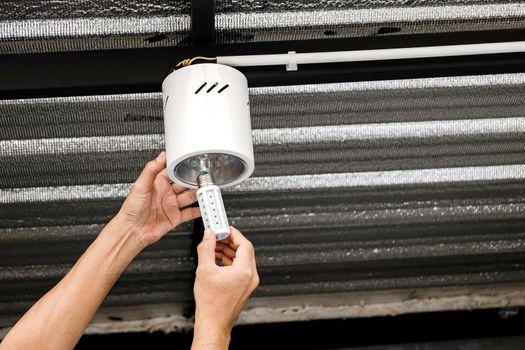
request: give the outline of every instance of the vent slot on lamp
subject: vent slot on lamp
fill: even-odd
[[[195,92],[195,94],[198,94],[207,84],[207,82],[204,82]]]
[[[218,93],[221,93],[222,92],[230,86],[227,84],[224,86],[219,90],[218,89]]]
[[[207,91],[207,93],[210,93],[218,84],[217,82],[213,84]]]
[[[220,84],[216,82],[205,92],[208,93],[212,92],[212,91]],[[204,87],[209,83],[205,82],[195,91],[195,94],[198,94],[202,89],[203,91]],[[217,93],[221,93],[229,87],[229,84],[226,84],[220,88],[217,92]]]

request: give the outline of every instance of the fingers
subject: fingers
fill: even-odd
[[[223,255],[222,259],[221,259],[224,266],[232,266],[233,262],[234,261],[225,255]]]
[[[221,260],[224,267],[225,266],[231,266],[234,260],[220,252],[216,252],[215,255],[216,260]]]
[[[216,266],[215,263],[215,248],[216,240],[215,233],[210,229],[206,229],[204,233],[202,242],[198,245],[197,249],[198,257],[198,265],[202,267]]]
[[[167,169],[159,174],[160,175],[166,179],[171,185],[173,190],[175,193],[179,193],[184,191],[188,189],[187,188],[174,182],[168,177]]]
[[[166,180],[170,184],[172,188],[175,193],[179,193],[183,192],[187,190],[187,188],[183,186],[173,182],[169,177],[167,171],[167,169],[164,169],[163,171],[158,174],[160,176]]]
[[[167,170],[164,168],[157,176],[160,180],[169,183],[175,195],[177,195],[178,207],[183,208],[189,206],[197,201],[197,197],[196,190],[190,190],[185,187],[175,183],[170,183],[172,182],[168,175]]]
[[[240,231],[230,226],[230,248],[234,250],[236,254],[236,258],[233,258],[232,266],[234,267],[239,266],[240,269],[245,271],[244,276],[250,284],[251,292],[259,285],[259,276],[257,272],[255,256],[255,251],[252,243],[242,235]]]
[[[187,190],[177,196],[178,204],[179,208],[183,208],[188,206],[196,202],[197,201],[197,197],[196,190]]]
[[[201,216],[200,209],[197,207],[189,207],[187,208],[182,210],[181,213],[181,222],[186,222],[197,218]]]
[[[199,260],[199,264],[201,264],[201,255],[206,251],[207,260],[202,262],[206,265],[210,263],[213,259],[213,264],[216,259],[221,259],[224,266],[239,266],[246,269],[251,270],[253,274],[257,275],[256,271],[254,249],[252,243],[243,236],[239,231],[232,227],[230,227],[230,245],[223,242],[216,242],[214,231],[207,229],[205,232],[205,236],[202,243],[198,246]],[[211,232],[213,235],[213,244],[209,245],[207,244],[211,242],[207,235]],[[232,248],[232,244],[235,248]]]
[[[215,250],[216,252],[220,252],[224,254],[230,258],[235,258],[235,254],[236,254],[235,250],[230,247],[230,246],[219,241],[220,242],[217,242]]]
[[[187,188],[174,182],[172,183],[171,184],[172,188],[175,193],[179,193],[187,190]]]
[[[166,155],[164,151],[158,155],[156,159],[149,162],[146,165],[136,181],[133,187],[135,191],[142,193],[146,193],[151,191],[154,182],[157,176],[161,171],[165,169],[166,165]]]
[[[252,243],[243,236],[241,232],[234,228],[235,227],[230,226],[230,240],[235,248],[236,252],[235,260],[233,262],[233,266],[241,266],[247,268],[253,269],[255,258],[254,253],[254,249]]]
[[[242,233],[234,227],[230,225],[230,234],[229,239],[230,243],[228,244],[234,249],[238,249],[239,245],[246,242],[250,243]]]

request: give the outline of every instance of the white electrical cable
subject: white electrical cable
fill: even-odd
[[[515,42],[503,42],[476,44],[419,47],[366,50],[342,51],[305,53],[296,53],[292,51],[286,54],[251,55],[231,56],[221,56],[217,57],[217,63],[235,67],[244,66],[255,66],[286,65],[288,70],[297,70],[297,65],[304,64],[314,64],[344,62],[371,61],[405,59],[477,55],[510,53],[525,52],[525,41],[517,41]]]

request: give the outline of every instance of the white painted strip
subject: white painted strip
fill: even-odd
[[[223,192],[259,192],[293,190],[339,188],[375,186],[410,185],[455,182],[488,181],[525,179],[525,164],[494,166],[406,170],[348,173],[284,176],[250,178],[244,182],[231,188],[225,188]],[[88,185],[28,188],[0,189],[0,204],[98,199],[117,199],[124,198],[133,184],[104,184],[102,185]]]
[[[117,102],[135,101],[154,100],[158,100],[162,101],[162,92],[153,92],[151,93],[116,94],[108,95],[99,95],[77,96],[64,96],[56,97],[34,98],[10,99],[0,100],[0,108],[4,106],[33,105],[45,105],[70,104],[92,102],[98,103]],[[525,82],[525,74],[523,74],[524,84]]]
[[[259,129],[253,130],[253,142],[255,146],[299,143],[313,143],[377,140],[383,140],[405,138],[416,138],[487,135],[525,132],[525,116],[514,118],[494,118],[470,120],[456,120],[366,124],[323,126],[291,128]],[[0,141],[0,157],[19,156],[88,153],[130,151],[158,151],[164,147],[164,134],[149,134],[142,135],[106,136],[70,138],[59,138],[20,140],[8,140]]]
[[[450,182],[491,181],[496,180],[525,179],[525,163],[516,165],[509,165],[478,167],[448,168],[365,172],[357,173],[343,173],[285,176],[251,178],[242,183],[224,191],[247,192],[270,191],[298,190],[324,188],[380,186],[443,183]]]
[[[525,16],[525,3],[507,4],[472,5],[426,6],[387,7],[372,9],[344,9],[316,11],[256,12],[225,13],[216,15],[216,29],[223,30],[262,29],[340,25],[364,24],[372,23],[411,22],[475,20],[494,18],[500,19],[521,17]]]
[[[508,74],[500,74],[469,76],[426,78],[412,79],[370,81],[338,83],[314,84],[263,87],[251,88],[250,95],[281,95],[290,94],[323,93],[351,92],[364,91],[390,90],[413,89],[443,88],[474,87],[494,87],[500,85],[508,86],[525,84],[525,73],[510,73]]]
[[[450,310],[462,310],[483,309],[525,305],[525,283],[490,284],[473,286],[465,286],[461,284],[451,287],[424,287],[422,283],[420,288],[407,290],[391,289],[380,291],[349,292],[334,294],[299,295],[261,298],[250,298],[243,311],[237,320],[237,324],[265,323],[291,321],[310,321],[316,319],[350,318],[393,315],[409,313]],[[377,350],[401,349],[400,346],[385,346],[385,348],[373,347]],[[318,283],[316,287],[321,288]]]
[[[262,29],[297,27],[364,24],[371,23],[445,21],[478,20],[493,18],[517,18],[525,16],[525,4],[521,3],[509,4],[501,4],[452,6],[421,6],[369,9],[358,9],[311,11],[259,12],[221,13],[216,16],[216,29],[223,30]],[[190,30],[190,15],[176,15],[174,16],[159,16],[116,18],[94,17],[58,19],[39,19],[4,21],[0,21],[0,40],[65,37],[140,34],[158,32],[170,33]]]
[[[268,145],[298,143],[313,143],[379,140],[406,138],[420,138],[456,136],[489,135],[509,133],[525,133],[525,116],[516,118],[495,118],[468,120],[429,121],[417,122],[387,123],[323,126],[290,128],[260,129],[254,131],[254,145]]]
[[[92,199],[116,199],[126,197],[132,185],[133,184],[101,184],[97,185],[83,185],[67,186],[45,187],[22,188],[4,189],[0,189],[0,204],[7,204],[35,202],[68,201]]]
[[[110,18],[100,17],[65,19],[37,19],[5,21],[0,21],[0,40],[14,40],[38,38],[76,37],[136,34],[159,33],[171,33],[184,31],[188,31],[190,26],[190,15],[179,15],[177,16],[160,16],[142,17]]]
[[[131,151],[159,150],[164,147],[164,134],[148,134],[146,135],[99,136],[95,137],[61,138],[35,139],[25,140],[8,140],[0,141],[0,157],[15,156],[48,155],[61,154],[96,153],[108,152]]]

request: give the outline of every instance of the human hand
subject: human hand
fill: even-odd
[[[198,247],[198,264],[194,289],[194,293],[196,304],[194,339],[192,349],[226,349],[229,342],[231,329],[235,320],[239,314],[248,298],[259,283],[259,278],[256,268],[255,254],[253,245],[235,227],[230,227],[230,236],[227,240],[216,242],[215,233],[211,230],[206,230],[202,241]],[[222,259],[224,266],[217,266],[215,259]]]
[[[200,211],[198,207],[188,207],[197,201],[196,190],[189,190],[182,186],[171,182],[166,172],[166,156],[163,150],[156,159],[148,162],[131,189],[119,212],[114,220],[130,230],[138,239],[139,243],[143,248],[157,241],[170,230],[182,223],[191,220],[200,216]]]

